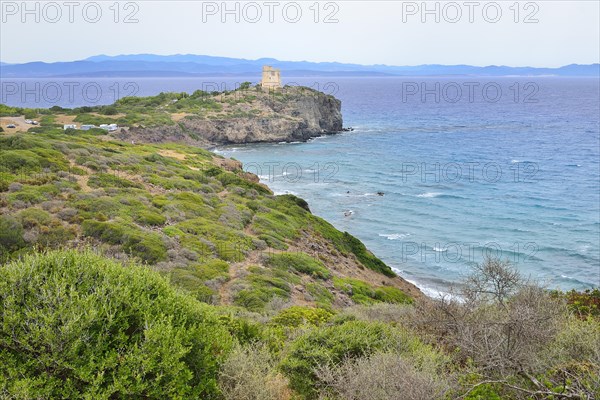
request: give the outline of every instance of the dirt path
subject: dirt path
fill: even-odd
[[[229,280],[222,285],[219,289],[220,304],[233,304],[232,287],[236,281],[236,280],[243,277],[250,266],[259,266],[263,264],[262,260],[265,254],[275,254],[282,253],[282,250],[268,248],[264,250],[253,250],[243,261],[235,263],[231,263],[229,269]],[[248,236],[253,236],[249,227],[245,227],[244,231]],[[298,301],[303,301],[303,295],[301,300]],[[296,292],[295,287],[293,292]]]
[[[256,250],[251,252],[245,260],[240,262],[230,264],[229,269],[229,280],[222,285],[219,289],[219,295],[221,304],[232,304],[233,302],[231,288],[237,279],[242,277],[245,271],[252,265],[259,265],[262,251]]]
[[[89,176],[94,173],[87,167],[76,164],[73,160],[69,160],[69,164],[71,169],[73,168],[77,168],[81,169],[85,171],[87,175],[80,175],[72,173],[71,174],[75,179],[83,192],[87,193],[92,191],[92,188],[88,186]]]

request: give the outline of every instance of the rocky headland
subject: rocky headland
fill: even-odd
[[[287,86],[274,92],[252,87],[247,89],[208,95],[210,107],[201,109],[197,112],[171,113],[173,124],[147,126],[140,124],[120,131],[115,135],[123,140],[135,140],[145,142],[159,142],[174,141],[204,145],[239,144],[244,143],[305,141],[311,138],[327,134],[333,134],[343,130],[343,121],[341,111],[341,101],[330,95],[304,87],[295,87]]]

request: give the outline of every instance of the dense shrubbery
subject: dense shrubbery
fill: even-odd
[[[582,292],[578,292],[574,290],[568,292],[564,294],[569,308],[583,318],[590,316],[596,317],[600,317],[600,289],[596,288],[592,290],[588,289]],[[558,293],[555,295],[559,296],[562,294]]]
[[[396,276],[392,269],[375,256],[368,250],[366,248],[362,242],[347,232],[341,232],[335,229],[332,225],[325,221],[317,218],[313,223],[316,231],[326,239],[329,240],[335,244],[336,248],[345,253],[353,253],[359,261],[366,267],[370,269],[390,277]]]
[[[404,354],[411,359],[418,360],[423,365],[428,365],[440,363],[443,359],[430,348],[422,343],[414,336],[402,330],[383,323],[359,321],[349,321],[338,325],[334,325],[315,329],[300,337],[292,343],[288,354],[282,364],[282,368],[290,380],[290,387],[309,399],[318,397],[318,390],[322,382],[317,371],[324,368],[329,369],[340,363],[365,358],[378,352],[387,351],[396,354]]]
[[[122,245],[124,250],[146,262],[150,263],[154,263],[166,259],[166,247],[160,236],[155,233],[144,232],[133,227],[125,225],[124,223],[102,222],[90,220],[85,220],[82,225],[83,234],[87,236],[93,237],[109,244]]]
[[[324,264],[320,261],[303,253],[281,253],[272,255],[267,259],[266,264],[271,267],[287,270],[293,270],[301,274],[309,275],[319,279],[327,279],[331,277],[331,272],[327,270]]]
[[[294,278],[292,274],[284,270],[269,269],[256,266],[249,269],[250,275],[246,278],[247,286],[235,294],[234,299],[234,303],[253,311],[259,311],[263,309],[265,305],[275,298],[289,299],[291,295],[291,283],[298,282],[298,277]]]
[[[26,244],[23,238],[23,227],[21,223],[12,216],[4,215],[0,215],[0,262],[9,257],[10,253],[14,252],[26,246]]]
[[[126,188],[142,188],[141,184],[128,180],[112,174],[99,173],[94,175],[89,179],[88,183],[90,187],[99,188],[97,187],[109,188],[107,187]]]
[[[355,303],[368,305],[379,302],[392,303],[412,303],[412,299],[399,289],[391,286],[383,286],[378,288],[374,288],[366,282],[357,279],[347,278],[334,278],[334,283],[335,287],[341,290],[350,296]]]
[[[216,398],[218,391],[216,378],[219,364],[232,344],[231,336],[210,309],[175,291],[157,274],[136,266],[124,267],[88,252],[63,251],[25,257],[23,261],[13,262],[0,268],[1,329],[0,340],[0,391],[18,398],[207,398]]]
[[[598,375],[600,363],[600,323],[596,318],[569,312],[563,299],[520,280],[509,265],[492,260],[482,265],[466,283],[462,302],[442,300],[414,305],[375,304],[352,307],[338,314],[332,310],[295,306],[257,314],[238,308],[205,306],[189,296],[180,294],[154,272],[131,265],[125,267],[89,252],[58,251],[28,256],[0,267],[0,299],[2,303],[0,333],[0,393],[19,398],[89,397],[98,398],[174,398],[289,399],[384,400],[402,394],[402,399],[413,400],[462,398],[466,399],[595,398],[600,394]],[[248,279],[251,285],[240,298],[257,300],[260,311],[272,298],[289,296],[290,283],[300,278],[280,267],[252,267]],[[201,285],[212,280],[228,278],[228,263],[215,259],[185,269]],[[18,216],[27,226],[52,219],[42,211],[27,210]],[[342,283],[372,300],[377,290],[355,280],[346,280]],[[172,274],[172,280],[180,279],[180,272]]]
[[[289,327],[298,327],[307,324],[318,326],[327,322],[333,317],[333,313],[324,309],[316,308],[309,308],[297,306],[293,306],[283,310],[273,317],[271,321],[274,324]]]
[[[175,268],[170,274],[171,278],[171,282],[187,290],[188,292],[199,300],[206,303],[217,303],[217,291],[206,285],[212,282],[219,281],[223,282],[229,279],[228,270],[230,265],[226,262],[218,259],[214,259],[204,263],[185,267]]]

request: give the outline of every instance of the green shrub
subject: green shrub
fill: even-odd
[[[330,306],[334,299],[333,293],[328,289],[319,283],[307,283],[306,288],[309,293],[314,299],[316,303],[320,306]]]
[[[211,280],[219,277],[226,278],[229,276],[229,264],[222,260],[214,259],[207,262],[198,265],[194,267],[199,277],[204,280]]]
[[[227,261],[242,261],[245,257],[246,252],[252,248],[252,239],[242,231],[228,227],[216,221],[209,219],[210,215],[206,215],[207,218],[196,218],[188,219],[176,225],[179,230],[186,234],[201,237],[211,242],[215,245],[216,255],[220,258]]]
[[[587,289],[584,291],[580,291],[572,290],[564,294],[565,297],[570,310],[584,318],[588,316],[600,317],[600,289],[596,288],[592,289]]]
[[[262,289],[245,289],[238,292],[234,297],[234,304],[238,305],[247,309],[251,311],[258,311],[262,310],[269,301],[276,295],[274,290],[267,290],[260,288]],[[288,293],[282,292],[277,292],[285,295],[279,297],[284,297]]]
[[[90,236],[96,238],[110,244],[118,244],[122,245],[124,250],[146,262],[152,264],[166,259],[166,247],[160,236],[153,232],[144,232],[119,222],[103,222],[91,220],[85,220],[82,224],[83,235]]]
[[[210,288],[204,284],[204,280],[200,277],[196,275],[192,269],[188,267],[176,268],[171,271],[170,276],[170,282],[175,285],[186,290],[191,296],[204,303],[213,304],[217,293],[214,289]]]
[[[10,215],[0,215],[0,261],[7,259],[11,253],[20,249],[26,246],[26,244],[23,238],[23,228],[20,222]]]
[[[215,303],[217,292],[213,289],[206,286],[205,282],[219,278],[225,280],[229,278],[228,272],[229,266],[227,262],[218,259],[214,259],[205,263],[179,268],[175,268],[171,273],[171,282],[185,289],[196,298],[201,301],[207,303]]]
[[[289,194],[285,194],[280,196],[284,202],[289,202],[294,204],[298,206],[304,210],[310,213],[310,209],[308,203],[303,199],[293,195]]]
[[[27,203],[31,205],[37,204],[50,199],[59,193],[59,189],[53,185],[46,185],[38,186],[24,185],[21,189],[15,192],[8,195],[8,200],[12,203],[16,201],[21,201]]]
[[[51,215],[47,212],[39,208],[29,208],[19,212],[18,216],[23,226],[27,228],[35,226],[45,226],[49,225],[52,219]]]
[[[37,239],[36,244],[44,248],[52,249],[67,246],[69,241],[75,238],[75,233],[73,229],[70,229],[62,225],[59,221],[55,219],[50,226],[45,226],[41,227]]]
[[[278,325],[289,327],[298,327],[302,325],[308,324],[317,326],[327,322],[332,318],[333,313],[319,308],[312,308],[297,306],[292,306],[281,311],[281,312],[271,319],[271,323]]]
[[[413,302],[413,299],[406,294],[401,290],[395,287],[389,286],[383,286],[375,289],[375,299],[386,303],[399,304],[409,304]]]
[[[289,379],[291,388],[308,399],[315,399],[317,395],[318,379],[315,371],[317,367],[335,364],[347,359],[352,359],[368,355],[388,348],[397,346],[400,337],[389,325],[378,323],[368,323],[360,321],[351,321],[344,324],[317,328],[301,336],[292,343],[288,354],[280,366]]]
[[[502,397],[498,394],[498,390],[497,385],[491,384],[483,384],[478,386],[474,389],[468,393],[468,395],[463,399],[468,400],[502,400]]]
[[[123,244],[123,248],[131,254],[138,257],[142,260],[151,264],[154,264],[167,258],[166,247],[160,236],[158,234],[145,232],[140,233],[136,233],[127,237]]]
[[[108,217],[116,217],[122,206],[113,198],[108,196],[96,197],[92,195],[82,194],[76,197],[72,202],[72,206],[80,211],[80,215],[87,219],[95,218],[100,213]]]
[[[27,108],[23,110],[24,114],[24,118],[29,119],[33,119],[37,118],[38,114],[37,110],[33,109],[29,109]]]
[[[374,288],[366,282],[357,279],[349,278],[340,278],[334,277],[334,286],[338,289],[344,292],[350,296],[352,300],[359,304],[368,305],[381,302],[396,304],[410,304],[413,300],[400,289],[390,286],[385,286]]]
[[[31,149],[37,147],[46,147],[46,145],[40,140],[30,135],[15,135],[11,136],[5,137],[0,137],[0,146],[5,150],[24,150]]]
[[[249,189],[253,189],[262,194],[271,194],[271,191],[267,188],[263,186],[258,184],[242,178],[235,174],[227,171],[223,171],[214,177],[216,177],[219,180],[223,186],[227,187],[232,186],[244,188]]]
[[[22,110],[21,108],[17,108],[8,106],[4,104],[0,104],[0,116],[17,116],[21,114]]]
[[[187,296],[175,292],[166,281],[154,272],[135,266],[125,267],[89,252],[57,251],[27,256],[23,260],[0,267],[0,299],[2,303],[0,333],[0,391],[12,398],[139,398],[154,399],[177,398],[218,398],[217,377],[219,366],[232,343],[231,336],[209,309]],[[27,308],[23,304],[23,299],[27,299]]]
[[[118,224],[107,222],[102,222],[90,220],[85,220],[82,224],[82,229],[84,235],[96,238],[110,244],[121,244],[126,233],[125,227]]]
[[[320,279],[327,279],[331,277],[331,272],[326,268],[322,262],[304,253],[281,253],[272,255],[266,260],[266,264],[274,268],[291,269],[303,274],[310,275]]]
[[[38,156],[33,152],[29,150],[3,150],[0,156],[0,167],[10,172],[24,172],[39,171],[41,166]]]
[[[274,271],[262,268],[252,267],[248,270],[252,273],[246,279],[249,285],[249,287],[239,291],[234,297],[234,304],[244,307],[249,310],[254,311],[259,311],[263,309],[267,303],[275,297],[279,297],[285,299],[289,299],[291,295],[291,290],[290,283],[294,283],[287,273],[278,274]]]
[[[112,174],[99,173],[93,175],[89,178],[88,185],[95,188],[100,187],[106,188],[110,187],[123,188],[137,188],[141,189],[143,186],[139,183],[124,179]]]
[[[283,250],[287,250],[288,246],[285,242],[280,239],[268,234],[260,234],[259,233],[258,238],[262,240],[270,247],[274,249]]]
[[[313,221],[313,226],[316,231],[326,239],[334,243],[335,247],[343,254],[351,253],[355,255],[360,262],[367,268],[383,274],[389,277],[397,276],[392,269],[382,261],[371,253],[359,239],[346,232],[341,232],[336,229],[330,224],[320,218],[310,216]]]
[[[263,325],[259,322],[254,320],[246,315],[244,310],[237,307],[225,306],[219,306],[214,309],[219,314],[219,320],[237,340],[241,344],[248,344],[260,340],[263,332]]]
[[[377,302],[375,290],[367,283],[358,279],[348,278],[340,278],[334,277],[334,285],[337,289],[342,291],[349,295],[356,303],[366,305],[373,304]]]
[[[135,221],[141,224],[151,226],[160,226],[165,224],[166,220],[165,216],[154,211],[146,209],[136,209],[134,212],[133,217]]]

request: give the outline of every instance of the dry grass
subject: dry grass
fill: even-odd
[[[275,370],[276,361],[265,347],[257,344],[253,344],[246,347],[238,347],[234,349],[222,366],[220,377],[220,386],[226,400],[286,400],[291,398],[291,393],[288,387],[287,379]]]
[[[320,368],[317,374],[326,386],[322,399],[331,399],[331,394],[341,400],[428,400],[443,399],[451,386],[434,372],[420,370],[397,354],[389,353],[377,353],[367,358],[360,358],[356,360],[346,360],[337,366]]]
[[[173,158],[182,161],[186,159],[186,155],[173,150],[161,150],[157,153],[161,155],[161,156]]]

